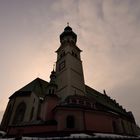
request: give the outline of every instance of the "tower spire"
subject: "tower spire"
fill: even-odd
[[[56,65],[54,62],[53,67],[53,71],[55,71],[55,67]]]

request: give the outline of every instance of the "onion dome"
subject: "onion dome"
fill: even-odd
[[[68,26],[64,28],[64,32],[60,35],[60,42],[62,43],[66,41],[71,41],[75,43],[76,45],[77,39],[77,35],[73,32],[71,26],[70,28],[69,24],[66,25]]]
[[[50,83],[55,83],[56,76],[56,72],[54,70],[51,72],[50,79]]]
[[[55,94],[57,89],[57,85],[55,81],[56,79],[56,72],[53,70],[50,75],[50,81],[47,87],[47,90],[46,95]]]

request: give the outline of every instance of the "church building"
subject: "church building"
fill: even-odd
[[[6,131],[9,136],[15,136],[20,135],[25,136],[56,135],[72,133],[83,133],[107,133],[129,135],[137,135],[137,128],[133,114],[129,111],[127,111],[113,99],[108,96],[105,91],[101,93],[85,84],[81,56],[81,52],[82,52],[76,43],[77,41],[77,36],[68,24],[60,35],[60,47],[56,51],[57,54],[56,67],[50,74],[50,81],[48,82],[39,78],[35,79],[14,93],[9,97],[9,101],[3,117],[1,125],[3,130]]]

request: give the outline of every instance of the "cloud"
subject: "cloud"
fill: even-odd
[[[139,8],[135,8],[139,1],[137,1],[133,6],[131,1],[122,1],[124,2],[119,1],[115,2],[116,1],[89,1],[83,2],[83,0],[80,4],[80,8],[81,7],[79,16],[81,17],[81,38],[82,36],[81,42],[83,42],[79,45],[84,45],[88,48],[87,49],[92,51],[90,55],[91,55],[92,60],[88,61],[96,60],[96,57],[98,57],[98,66],[100,61],[99,59],[105,63],[105,64],[101,66],[98,67],[101,68],[101,67],[105,69],[106,64],[113,67],[109,70],[113,72],[118,70],[118,74],[120,71],[125,72],[126,69],[131,67],[135,61],[137,59],[139,50],[138,46],[139,42],[138,35],[139,37],[140,32],[138,31],[139,25],[136,21],[138,14],[139,16],[140,10],[137,9]],[[134,7],[136,10],[132,10]],[[137,42],[137,45],[135,45],[135,42]],[[119,67],[115,66],[119,65]]]
[[[139,101],[138,102],[139,96],[139,87],[138,83],[140,83],[138,78],[140,74],[140,66],[138,62],[140,58],[139,53],[140,55],[140,47],[139,49],[140,42],[139,38],[140,34],[140,11],[139,7],[140,1],[118,1],[109,0],[107,1],[87,1],[85,2],[81,1],[80,6],[80,10],[79,14],[81,22],[80,46],[84,46],[84,64],[85,76],[86,82],[93,86],[101,91],[105,88],[109,91],[109,95],[116,98],[122,104],[129,109],[132,109],[136,117],[136,121],[137,119],[139,124],[140,123],[138,111]],[[88,54],[88,56],[85,55]]]

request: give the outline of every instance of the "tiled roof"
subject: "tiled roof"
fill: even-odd
[[[86,95],[91,98],[95,100],[96,100],[97,103],[99,103],[104,106],[112,110],[113,111],[118,112],[116,113],[120,113],[124,115],[128,115],[128,114],[125,109],[121,108],[123,107],[121,106],[114,100],[110,98],[110,97],[99,92],[94,89],[93,89],[90,87],[86,85],[86,90],[87,94]]]
[[[39,97],[44,97],[45,95],[48,84],[48,82],[43,80],[39,78],[37,78],[22,88],[17,91],[8,98],[10,99],[16,96],[26,96],[30,95],[31,92],[33,92]]]

